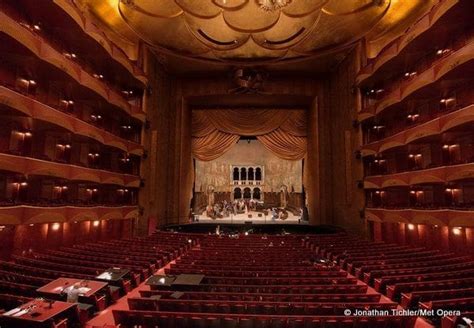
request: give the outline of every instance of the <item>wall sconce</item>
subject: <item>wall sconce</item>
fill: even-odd
[[[60,226],[60,223],[53,223],[51,227],[52,230],[55,231],[59,230]]]

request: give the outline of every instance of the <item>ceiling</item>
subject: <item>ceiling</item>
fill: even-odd
[[[253,65],[270,66],[278,70],[323,70],[344,58],[343,54],[357,41],[365,36],[369,54],[377,52],[391,40],[402,32],[433,5],[437,0],[235,0],[74,0],[83,8],[87,8],[112,30],[130,42],[145,41],[159,54],[175,68],[183,70],[187,65],[195,70],[224,69],[230,65],[237,66]],[[277,3],[283,6],[272,10],[266,10],[261,7],[265,4]]]

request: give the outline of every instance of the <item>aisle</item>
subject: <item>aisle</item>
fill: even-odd
[[[150,288],[145,284],[146,280],[137,287],[121,298],[114,304],[110,306],[106,309],[100,312],[99,314],[89,321],[87,323],[85,328],[90,328],[94,327],[107,328],[107,325],[111,325],[115,328],[115,324],[113,316],[113,310],[129,310],[128,302],[128,298],[136,297],[140,297],[140,290],[149,290]],[[170,267],[170,265],[175,263],[180,257],[170,262],[153,273],[154,274],[164,275],[165,269]],[[192,249],[195,249],[200,246],[196,246]]]

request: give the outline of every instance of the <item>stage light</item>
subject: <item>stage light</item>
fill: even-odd
[[[190,239],[188,239],[188,243],[190,243],[191,245],[192,241],[191,239]]]
[[[247,232],[244,233],[246,237],[247,236],[250,234]]]
[[[411,224],[408,224],[408,229],[410,230],[414,230],[415,229],[415,225]]]
[[[454,235],[461,235],[461,229],[463,228],[459,227],[455,227],[457,228],[453,228],[452,231]]]
[[[60,224],[58,223],[53,223],[51,227],[53,231],[55,231],[59,230],[60,226]]]
[[[98,227],[100,222],[101,221],[95,220],[97,221],[93,221],[93,225],[94,227]]]

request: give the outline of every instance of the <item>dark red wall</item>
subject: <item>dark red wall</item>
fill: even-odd
[[[384,241],[390,243],[396,243],[406,245],[422,246],[431,249],[437,249],[454,252],[472,254],[474,251],[474,228],[458,228],[443,226],[438,226],[415,224],[411,225],[406,223],[391,223],[369,222],[372,239],[378,241]]]
[[[105,240],[117,239],[129,237],[133,236],[133,220],[102,220],[96,227],[92,221],[85,221],[74,223],[42,223],[31,225],[4,226],[0,231],[0,238],[1,242],[0,253],[0,258],[4,259],[8,259],[10,254],[15,253],[20,253],[25,250],[33,249],[35,251],[40,251],[46,249],[53,249],[64,245],[68,245]],[[56,225],[59,228],[55,229]]]

